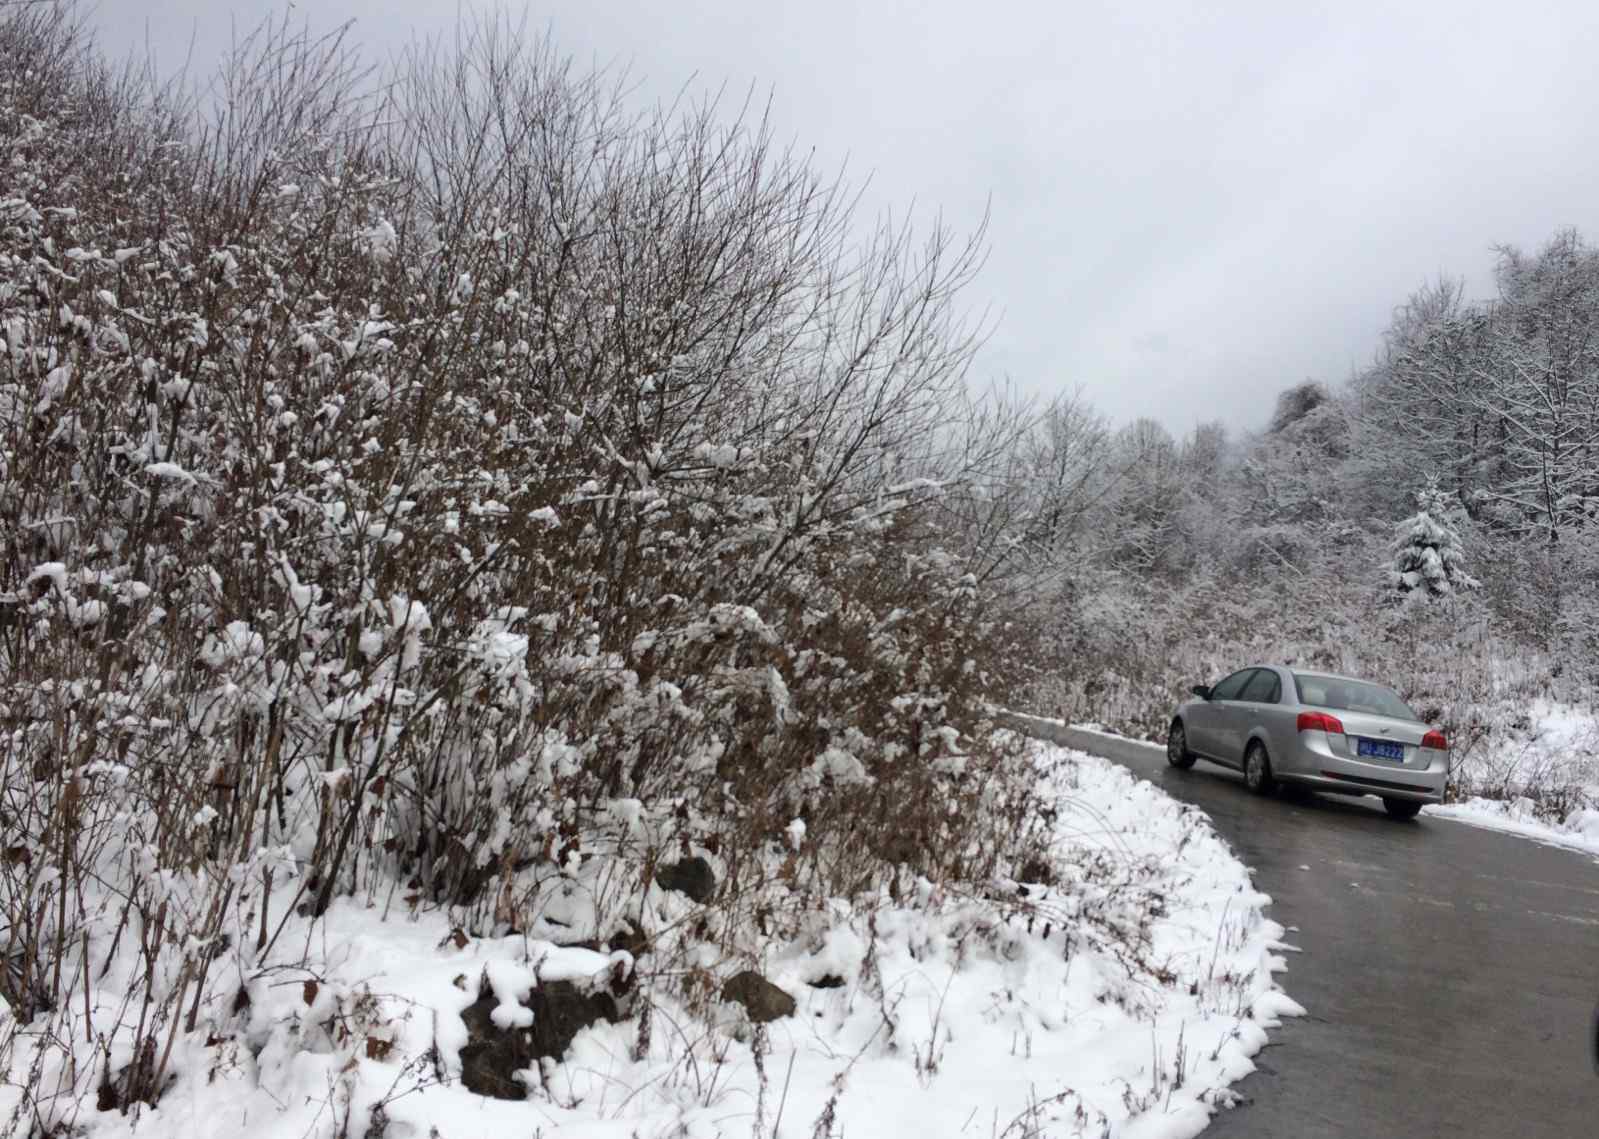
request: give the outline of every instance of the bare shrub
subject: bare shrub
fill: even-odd
[[[178,1036],[214,1025],[290,927],[351,894],[453,906],[467,932],[521,930],[572,942],[659,936],[643,903],[660,862],[692,852],[713,859],[720,883],[701,933],[746,956],[810,894],[989,874],[1030,834],[1029,773],[987,722],[989,701],[1026,668],[1011,539],[1021,515],[993,509],[996,466],[1027,417],[964,393],[977,333],[956,304],[981,243],[857,218],[849,190],[778,145],[760,114],[711,104],[633,114],[613,76],[580,73],[551,47],[492,21],[465,29],[456,49],[420,44],[393,75],[370,72],[344,41],[269,23],[234,47],[210,101],[105,68],[58,10],[0,19],[0,133],[15,158],[0,211],[0,724],[0,893],[9,1004],[39,1030],[33,1123],[47,1130],[93,1085],[125,1112],[160,1097]],[[78,1016],[102,989],[127,995],[120,1012]],[[101,1042],[84,1066],[80,1034]]]

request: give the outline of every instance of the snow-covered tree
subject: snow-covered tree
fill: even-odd
[[[1498,297],[1483,303],[1467,302],[1460,283],[1447,281],[1422,289],[1397,313],[1382,357],[1356,384],[1364,412],[1365,439],[1356,456],[1368,490],[1401,491],[1423,472],[1438,472],[1447,488],[1457,492],[1475,520],[1490,522],[1500,530],[1553,542],[1599,517],[1599,466],[1595,462],[1599,421],[1599,253],[1574,231],[1563,231],[1533,256],[1502,246],[1495,269]]]
[[[1399,524],[1390,581],[1401,594],[1431,597],[1448,597],[1479,584],[1464,569],[1464,557],[1461,540],[1452,523],[1453,511],[1445,494],[1435,482],[1430,482],[1416,495],[1419,511]]]

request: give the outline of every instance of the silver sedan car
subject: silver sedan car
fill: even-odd
[[[1167,753],[1170,764],[1185,769],[1201,758],[1243,771],[1249,789],[1267,795],[1281,782],[1327,792],[1380,796],[1389,815],[1403,819],[1415,818],[1424,804],[1442,802],[1451,758],[1444,735],[1421,721],[1392,688],[1352,678],[1266,665],[1243,668],[1212,686],[1195,686],[1196,699],[1179,705],[1169,727]]]

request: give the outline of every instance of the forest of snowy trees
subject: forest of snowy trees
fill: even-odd
[[[1152,419],[1117,428],[1076,403],[1045,415],[1050,536],[1073,555],[1060,561],[1061,585],[1047,608],[1060,658],[1039,693],[1062,712],[1158,738],[1173,700],[1187,682],[1213,678],[1242,658],[1282,660],[1382,677],[1402,689],[1426,715],[1453,733],[1463,790],[1504,793],[1472,764],[1535,698],[1586,706],[1599,676],[1599,255],[1574,232],[1560,232],[1535,253],[1498,249],[1495,296],[1470,300],[1457,280],[1427,284],[1397,307],[1376,360],[1344,383],[1302,382],[1284,389],[1261,430],[1217,421],[1178,440]],[[1550,791],[1555,804],[1570,805],[1570,788]]]
[[[375,79],[343,43],[272,26],[240,44],[205,98],[105,62],[55,7],[30,6],[0,21],[0,841],[1,995],[19,1023],[45,1018],[20,1134],[92,1099],[123,1107],[160,1096],[177,1039],[200,1032],[289,929],[346,898],[448,908],[462,938],[506,929],[643,953],[644,900],[665,876],[715,872],[716,903],[660,935],[718,947],[723,972],[834,899],[886,880],[894,898],[932,884],[982,883],[1038,864],[1044,815],[1016,741],[992,729],[996,706],[1026,706],[1158,734],[1176,694],[1250,656],[1335,665],[1392,679],[1470,753],[1535,696],[1575,698],[1599,679],[1599,255],[1568,234],[1535,255],[1500,253],[1497,297],[1476,302],[1445,282],[1399,308],[1379,360],[1348,384],[1289,387],[1261,430],[1218,422],[1176,439],[1152,418],[1113,426],[1080,397],[1032,408],[979,390],[959,292],[979,263],[981,240],[868,222],[848,188],[773,142],[764,122],[713,105],[635,113],[615,82],[490,22]],[[108,983],[127,998],[88,1062],[69,1019]],[[708,957],[659,972],[691,1008],[710,991]]]

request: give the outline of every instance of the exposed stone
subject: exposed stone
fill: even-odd
[[[722,999],[743,1005],[752,1022],[759,1023],[770,1022],[793,1014],[797,1006],[794,998],[753,970],[745,970],[729,980],[723,987]]]
[[[680,892],[699,904],[708,902],[715,893],[716,879],[710,864],[701,856],[694,856],[658,867],[655,874],[655,881],[662,889]]]
[[[624,931],[613,936],[607,944],[606,949],[611,952],[621,950],[627,952],[637,959],[650,951],[650,939],[638,923],[629,917]]]
[[[585,994],[569,981],[545,982],[532,991],[530,1002],[534,1015],[532,1030],[533,1054],[537,1057],[560,1058],[564,1055],[579,1031],[602,1020],[616,1024],[620,1019],[615,999],[604,990]]]
[[[1028,883],[1052,886],[1056,883],[1057,877],[1052,866],[1042,858],[1036,855],[1029,858],[1021,868],[1018,877],[1022,883]]]
[[[460,1013],[468,1034],[468,1043],[460,1049],[463,1085],[474,1093],[499,1099],[518,1100],[525,1098],[527,1088],[518,1075],[533,1062],[532,1031],[525,1028],[503,1029],[493,1023],[492,1014],[499,1002],[490,991]]]
[[[607,992],[584,993],[569,981],[546,982],[533,990],[528,1003],[534,1014],[532,1027],[504,1029],[493,1023],[492,1014],[500,1003],[492,992],[480,991],[479,999],[460,1014],[468,1033],[468,1043],[460,1050],[463,1084],[474,1093],[500,1099],[519,1100],[525,1098],[527,1087],[519,1075],[542,1057],[562,1058],[579,1031],[603,1019],[615,1024],[620,1018],[614,998]]]

